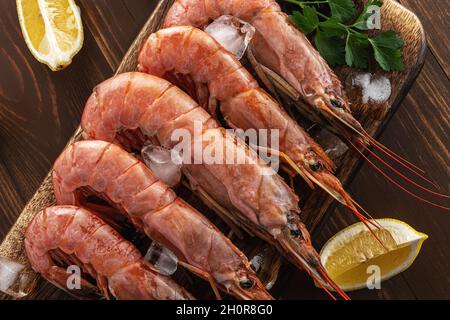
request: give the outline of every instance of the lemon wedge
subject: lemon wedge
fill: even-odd
[[[54,71],[60,70],[66,67],[72,62],[72,58],[78,53],[83,44],[83,29],[79,9],[73,0],[17,0],[17,7],[18,15],[23,35],[27,45],[34,57],[39,61],[49,66],[50,69]]]
[[[368,287],[370,281],[374,279],[371,275],[377,273],[379,283],[396,275],[410,267],[420,251],[423,241],[429,237],[425,234],[417,231],[407,224],[401,221],[393,219],[377,219],[372,221],[377,222],[381,229],[372,229],[383,243],[384,247],[377,241],[361,221],[340,231],[325,244],[320,253],[322,264],[331,278],[345,291],[351,291]]]

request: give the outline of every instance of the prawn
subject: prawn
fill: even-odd
[[[166,15],[163,27],[182,26],[206,27],[209,22],[223,15],[230,15],[250,23],[256,31],[250,45],[249,60],[262,80],[271,84],[269,88],[276,93],[273,86],[292,99],[302,115],[323,126],[340,137],[386,179],[404,192],[421,201],[445,210],[450,210],[450,208],[425,199],[397,182],[389,175],[360,151],[360,148],[372,155],[383,165],[404,181],[436,197],[450,199],[449,195],[437,192],[417,182],[393,167],[368,147],[373,147],[404,168],[417,178],[437,187],[433,182],[424,176],[424,171],[400,156],[373,138],[352,114],[349,102],[341,82],[320,54],[312,45],[305,35],[294,26],[275,0],[176,0]],[[195,63],[202,59],[197,58],[189,60]]]
[[[178,140],[173,140],[173,134],[178,130],[187,130],[194,138],[192,145],[198,140],[203,156],[208,148],[217,151],[224,149],[220,159],[212,163],[205,161],[194,163],[195,152],[187,156],[183,153],[183,170],[193,189],[205,203],[217,212],[224,215],[247,231],[274,245],[297,266],[304,269],[325,288],[326,283],[344,297],[348,297],[329,277],[321,264],[319,256],[312,246],[309,234],[299,215],[298,198],[269,165],[261,160],[253,149],[248,148],[244,141],[220,127],[208,112],[201,107],[184,92],[167,81],[147,74],[134,72],[118,75],[98,85],[87,102],[82,118],[83,138],[120,142],[128,151],[139,151],[146,142],[156,140],[156,143],[169,150],[176,148]],[[246,160],[239,163],[231,163],[227,160],[233,152],[242,156]],[[196,135],[195,126],[199,121],[203,129]]]
[[[229,126],[235,129],[277,129],[279,134],[279,150],[286,155],[289,161],[310,186],[317,185],[341,203],[352,210],[355,215],[366,223],[365,218],[357,209],[352,198],[344,189],[341,183],[332,173],[334,165],[323,149],[309,136],[307,132],[290,117],[271,96],[261,89],[256,81],[236,58],[206,33],[193,27],[185,26],[163,29],[151,35],[144,45],[138,58],[139,62],[138,70],[147,73],[168,78],[172,75],[176,78],[180,76],[189,76],[195,85],[196,91],[208,92],[205,94],[192,93],[209,112],[219,118],[221,114]],[[198,98],[205,95],[206,99]]]
[[[158,273],[155,267],[146,261],[134,245],[122,238],[120,234],[93,213],[85,209],[73,206],[53,206],[45,209],[37,213],[27,228],[25,234],[25,251],[33,269],[40,274],[50,282],[70,293],[83,298],[96,292],[97,287],[105,297],[109,299],[111,295],[118,299],[127,300],[165,300],[194,299],[187,291],[169,278]],[[75,289],[69,290],[67,284],[72,274],[62,267],[63,264],[70,265],[76,265],[82,269],[81,287],[79,291]]]
[[[137,229],[156,242],[170,250],[178,257],[180,265],[209,282],[217,297],[220,297],[217,287],[242,299],[273,299],[253,272],[246,256],[208,220],[176,195],[171,189],[156,178],[150,169],[136,158],[118,146],[108,142],[92,140],[76,142],[68,147],[55,162],[53,172],[53,183],[57,204],[89,206],[88,196],[96,196],[108,202],[111,206],[129,219]]]

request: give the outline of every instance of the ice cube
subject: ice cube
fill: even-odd
[[[348,146],[340,139],[335,135],[324,129],[319,128],[311,132],[310,132],[315,140],[321,145],[330,158],[334,161],[341,157],[348,150]]]
[[[171,187],[177,185],[181,179],[181,165],[182,161],[180,154],[174,150],[170,150],[157,146],[151,145],[147,145],[142,149],[141,154],[145,163],[162,182]]]
[[[274,285],[278,277],[279,270],[281,265],[281,258],[278,252],[271,246],[264,244],[257,246],[253,251],[254,256],[251,258],[250,263],[253,269],[256,273],[258,277],[262,282],[267,290],[270,290]]]
[[[380,104],[386,102],[389,98],[391,94],[391,84],[389,79],[384,76],[378,76],[376,77],[369,73],[358,73],[353,76],[352,82],[353,86],[361,87],[362,93],[362,103],[368,103],[369,101]]]
[[[205,28],[205,31],[210,35],[239,60],[243,57],[255,33],[255,28],[248,23],[235,17],[228,15],[224,15],[217,19]]]
[[[154,265],[158,270],[162,274],[168,276],[173,275],[177,271],[178,263],[178,259],[174,253],[168,249],[162,246],[155,242],[153,242],[149,248],[145,256],[145,259]]]

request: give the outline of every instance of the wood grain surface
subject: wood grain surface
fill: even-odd
[[[84,22],[86,43],[70,68],[59,73],[53,73],[34,60],[24,44],[20,31],[13,2],[2,2],[0,16],[2,46],[0,60],[2,75],[0,79],[0,186],[1,208],[0,239],[6,234],[27,201],[33,194],[79,123],[82,107],[93,86],[114,73],[126,51],[152,11],[156,1],[135,0],[113,1],[79,1]],[[425,19],[425,29],[433,34],[429,38],[430,47],[424,69],[400,108],[380,137],[382,142],[425,169],[438,185],[448,194],[448,122],[449,108],[447,96],[449,91],[446,38],[448,34],[448,23],[444,18],[449,6],[443,7],[430,0],[418,2],[403,0],[402,4],[409,6]],[[384,283],[382,290],[369,291],[364,290],[352,294],[352,298],[450,298],[448,269],[450,260],[448,247],[449,239],[447,230],[450,225],[449,216],[444,212],[419,203],[392,187],[364,164],[350,186],[350,192],[371,212],[380,217],[394,217],[407,221],[416,228],[430,235],[416,263],[402,275]],[[302,273],[287,266],[289,277],[282,277],[273,291],[280,298],[325,298]],[[348,212],[337,210],[319,226],[314,235],[316,246],[320,247],[331,235],[351,222]],[[45,284],[37,294],[39,298],[66,296],[62,293]]]

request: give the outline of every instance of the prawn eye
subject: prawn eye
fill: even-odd
[[[342,105],[341,101],[333,99],[331,99],[331,103],[333,107],[338,108],[342,108]]]
[[[292,223],[289,223],[288,226],[290,233],[293,237],[297,237],[300,236],[301,233],[296,224]]]
[[[241,288],[246,289],[251,289],[253,287],[254,283],[254,281],[246,277],[244,277],[240,279],[239,283]]]
[[[310,165],[310,169],[315,172],[316,171],[320,170],[322,167],[322,166],[319,162],[315,162],[317,163],[314,163]]]

